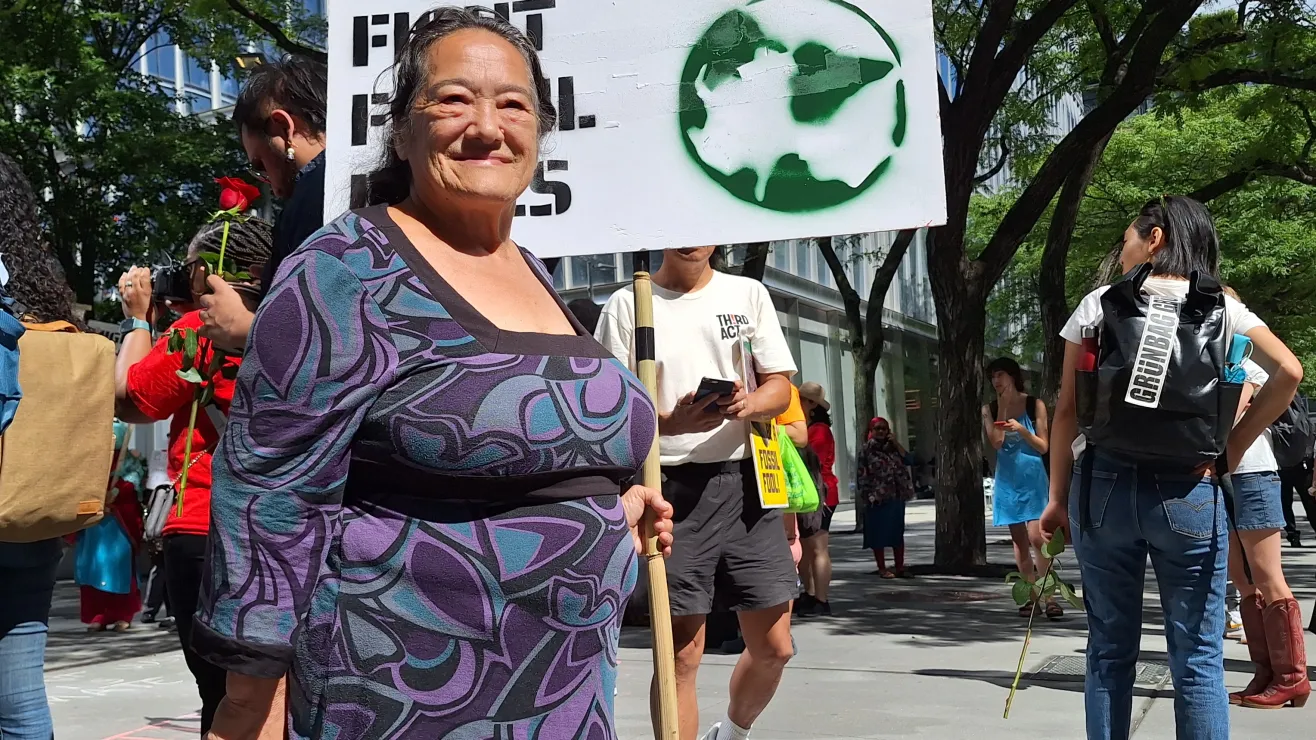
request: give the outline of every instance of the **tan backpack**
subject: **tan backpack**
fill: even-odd
[[[30,542],[68,535],[97,523],[104,515],[107,487],[114,455],[114,344],[103,336],[81,333],[65,322],[50,324],[25,324],[27,330],[19,340],[19,383],[23,394],[12,422],[0,439],[0,542]]]

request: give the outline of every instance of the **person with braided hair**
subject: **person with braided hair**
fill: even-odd
[[[166,307],[154,303],[150,269],[134,267],[121,277],[117,286],[131,331],[125,331],[116,366],[116,411],[119,418],[133,424],[170,419],[167,472],[177,488],[185,464],[189,474],[180,512],[172,505],[163,532],[164,570],[170,613],[175,619],[187,666],[195,678],[202,701],[201,731],[205,734],[225,693],[225,672],[202,659],[192,648],[193,615],[198,602],[210,524],[211,455],[221,435],[208,413],[198,413],[190,445],[191,459],[186,458],[190,408],[197,386],[177,376],[182,367],[181,354],[169,352],[167,333],[152,343],[152,325]],[[258,276],[270,258],[273,237],[271,225],[259,220],[231,223],[224,251],[226,267]],[[186,264],[190,267],[194,295],[206,289],[201,253],[220,253],[224,224],[215,222],[202,228],[188,246]],[[234,393],[233,372],[220,371],[213,376],[214,407],[227,417]],[[169,328],[199,330],[203,324],[195,301],[187,304],[168,304],[168,308],[182,314]],[[259,298],[260,281],[254,280],[230,286],[252,309]],[[211,353],[219,350],[202,338],[197,365],[209,368]],[[239,365],[238,357],[229,357],[224,365]]]

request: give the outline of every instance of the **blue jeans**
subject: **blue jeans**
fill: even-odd
[[[0,583],[5,585],[4,599],[0,599],[0,736],[5,740],[50,740],[53,736],[53,727],[44,684],[44,654],[47,641],[47,626],[61,549],[57,539],[23,544],[0,543]]]
[[[47,639],[47,626],[40,622],[27,622],[14,627],[0,638],[0,736],[7,740],[49,740],[53,734],[53,727],[44,684],[44,655]]]
[[[1097,453],[1093,459],[1089,493],[1083,496],[1081,466],[1077,464],[1071,488],[1069,515],[1080,569],[1089,625],[1085,697],[1088,740],[1127,740],[1130,730],[1136,665],[1141,637],[1144,578],[1149,554],[1157,577],[1175,695],[1177,740],[1226,740],[1229,736],[1229,703],[1225,685],[1223,655],[1228,529],[1223,493],[1208,479],[1193,476],[1190,471],[1150,470]],[[1087,521],[1081,516],[1083,503],[1087,504]]]

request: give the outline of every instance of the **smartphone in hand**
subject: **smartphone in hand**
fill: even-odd
[[[694,402],[698,403],[712,396],[719,397],[735,395],[735,385],[733,381],[721,379],[715,379],[706,377],[702,379],[694,397]]]

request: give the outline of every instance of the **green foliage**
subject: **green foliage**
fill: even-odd
[[[1307,123],[1316,95],[1267,87],[1244,87],[1215,92],[1128,120],[1112,138],[1082,207],[1069,262],[1067,285],[1071,305],[1103,278],[1101,266],[1144,201],[1166,194],[1191,194],[1222,182],[1221,188],[1238,183],[1209,201],[1221,240],[1223,277],[1302,359],[1312,377],[1316,377],[1316,193],[1316,171],[1308,165],[1316,128]]]
[[[178,257],[218,202],[214,177],[233,174],[246,163],[233,126],[221,117],[180,116],[173,91],[140,74],[141,55],[163,33],[207,66],[213,58],[225,74],[238,75],[233,58],[247,41],[263,42],[263,28],[234,11],[234,0],[81,0],[77,2],[26,2],[11,6],[0,25],[0,107],[16,114],[0,117],[0,149],[18,161],[37,192],[48,196],[40,201],[42,224],[80,302],[92,303],[98,291],[131,264],[150,264],[164,255]],[[280,23],[270,25],[293,42],[319,43],[323,38],[323,19],[308,19],[299,11],[291,17],[283,0],[242,0],[235,4]]]
[[[137,51],[150,35],[135,25],[144,20],[151,29],[162,25],[158,16],[141,18],[107,10],[108,2],[33,3],[0,23],[0,107],[21,113],[0,119],[0,148],[18,160],[37,192],[50,196],[39,203],[49,239],[80,301],[91,303],[97,289],[130,264],[147,264],[156,253],[179,254],[205,219],[208,205],[217,197],[212,178],[240,167],[241,156],[232,127],[176,115],[173,98],[136,72]]]
[[[989,353],[994,356],[1008,353],[1027,367],[1044,348],[1041,324],[1036,319],[1040,312],[1037,283],[1046,232],[1039,229],[1033,232],[1020,248],[1005,274],[992,291],[987,300],[987,323],[986,336]],[[984,248],[1007,211],[1018,196],[1018,189],[1007,188],[998,192],[978,194],[971,199],[966,244],[968,253],[975,254]]]

